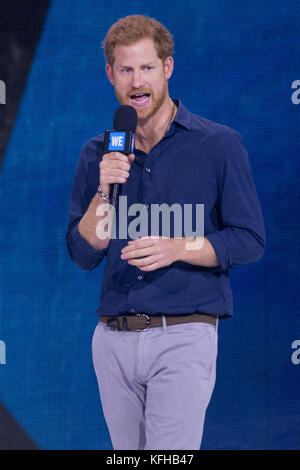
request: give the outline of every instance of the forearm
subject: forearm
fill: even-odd
[[[220,264],[214,249],[209,241],[205,237],[201,238],[197,238],[191,239],[184,238],[178,239],[174,239],[177,246],[176,248],[177,252],[177,260],[186,262],[195,265],[207,267],[218,267]]]
[[[88,209],[82,218],[78,226],[79,233],[94,249],[99,250],[103,249],[107,247],[110,241],[110,233],[108,230],[108,224],[106,223],[108,219],[108,215],[112,216],[112,208],[107,201],[103,199],[96,193],[89,205]],[[100,216],[99,214],[103,214]]]

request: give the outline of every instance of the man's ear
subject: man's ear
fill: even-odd
[[[107,63],[105,67],[106,73],[109,80],[112,85],[114,85],[113,70],[111,65]]]
[[[173,72],[174,66],[174,62],[173,57],[170,56],[166,58],[164,62],[164,66],[165,76],[167,80],[170,78]]]

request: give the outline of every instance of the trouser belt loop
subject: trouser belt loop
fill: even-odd
[[[123,327],[124,330],[128,330],[127,318],[128,317],[124,316],[122,317]]]

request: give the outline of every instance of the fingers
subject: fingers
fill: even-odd
[[[128,263],[131,265],[136,266],[141,269],[142,268],[146,268],[151,265],[158,262],[160,258],[160,255],[158,254],[153,254],[155,255],[148,256],[144,258],[141,258],[132,260],[128,260]]]
[[[136,258],[147,256],[153,254],[153,248],[151,245],[150,247],[135,249],[127,249],[123,248],[121,251],[121,259],[124,260],[130,260]]]
[[[150,237],[148,236],[146,237],[138,238],[134,240],[129,241],[127,246],[125,246],[122,250],[122,252],[126,252],[131,251],[137,249],[154,246],[155,245],[155,241],[154,237]]]
[[[139,270],[144,271],[153,271],[162,267],[163,267],[163,264],[159,263],[160,262],[156,262],[152,264],[150,264],[148,265],[143,267],[139,267]]]
[[[109,152],[111,153],[104,154],[100,163],[99,162],[100,176],[100,184],[103,189],[105,188],[108,193],[110,184],[121,183],[125,183],[129,177],[130,167],[135,158],[134,154],[125,155],[119,152]]]
[[[157,261],[159,254],[155,253],[156,247],[153,243],[152,239],[148,237],[140,238],[129,242],[128,245],[121,250],[121,260],[128,260],[129,264],[140,267],[144,267]]]
[[[115,183],[122,183],[126,182],[129,176],[129,171],[118,169],[111,168],[109,169],[103,169],[101,176],[101,180],[104,184],[104,182],[108,184]]]
[[[134,160],[136,155],[132,154],[126,155],[122,153],[118,152],[111,152],[103,155],[101,162],[106,162],[110,164],[112,164],[118,162],[122,164],[125,164],[126,167],[130,167],[130,165]]]
[[[134,266],[143,271],[152,271],[171,264],[176,258],[171,240],[167,237],[151,236],[140,238],[128,242],[128,245],[121,250],[121,260],[127,260],[128,264]]]

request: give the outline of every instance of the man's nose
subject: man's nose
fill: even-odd
[[[144,80],[143,75],[141,70],[135,70],[134,72],[133,70],[132,81],[132,87],[136,89],[137,89],[141,88],[144,84]]]

